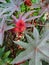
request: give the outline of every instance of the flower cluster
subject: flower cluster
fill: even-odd
[[[20,32],[20,33],[25,31],[26,27],[25,22],[22,20],[18,20],[20,21],[16,22],[16,25],[15,23],[16,27],[14,29],[15,32]]]

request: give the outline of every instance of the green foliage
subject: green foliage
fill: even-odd
[[[24,3],[19,7],[21,8],[21,12],[24,12],[25,11],[25,7]]]
[[[12,60],[12,58],[9,58],[10,52],[10,51],[5,52],[5,47],[1,48],[0,49],[0,65],[7,65],[8,64],[9,65]]]
[[[32,0],[32,3],[39,3],[41,1],[39,0]]]
[[[5,1],[9,3],[10,1],[11,0],[7,0]]]
[[[13,30],[11,33],[12,33],[12,38],[8,32],[8,35],[5,34],[7,36],[6,39],[6,40],[8,44],[5,43],[4,46],[5,46],[5,44],[7,45],[6,49],[8,46],[8,51],[7,49],[5,53],[5,47],[4,47],[1,48],[0,46],[0,65],[11,65],[12,63],[12,65],[16,63],[17,65],[20,61],[20,63],[23,61],[25,61],[25,62],[19,65],[43,65],[41,64],[45,65],[49,65],[48,62],[49,64],[49,43],[48,45],[49,41],[47,44],[47,42],[49,39],[49,29],[46,29],[46,31],[44,31],[44,34],[42,31],[43,36],[40,36],[38,31],[39,31],[41,32],[41,31],[40,27],[36,26],[38,29],[38,30],[34,27],[34,24],[32,28],[34,29],[32,34],[32,29],[30,33],[26,30],[28,29],[25,30],[28,32],[24,32],[25,34],[25,35],[27,42],[20,41],[12,41],[15,40],[17,33],[14,32],[15,33],[13,37]],[[24,4],[24,1],[22,4],[22,0],[5,0],[6,2],[7,3],[1,2],[0,5],[0,18],[3,14],[3,19],[5,15],[6,19],[5,21],[7,25],[11,25],[6,27],[5,28],[4,33],[5,31],[9,32],[7,30],[11,31],[9,30],[15,28],[12,26],[15,26],[13,23],[12,15],[16,16],[16,17],[18,20],[22,18],[23,19],[24,19],[25,24],[27,20],[28,23],[29,21],[33,23],[32,20],[35,21],[33,20],[37,20],[37,22],[43,21],[41,22],[45,24],[46,18],[43,17],[46,15],[44,15],[47,10],[48,12],[48,9],[46,9],[42,11],[42,9],[43,9],[40,1],[42,0],[31,0],[32,2],[32,6],[33,4],[38,5],[34,7],[33,5],[31,10],[31,6],[28,6]],[[4,34],[3,34],[1,35],[0,33],[0,45],[2,45],[3,41],[2,42],[3,38]],[[16,45],[14,45],[14,43],[20,46],[22,46],[23,50],[20,49],[19,51],[16,47]],[[3,29],[5,24],[3,25],[2,25],[4,23],[0,24],[3,26],[0,26],[3,27],[1,30]],[[30,12],[34,10],[35,10],[37,11],[34,12]],[[9,57],[10,54],[11,53],[11,57],[13,54],[13,57],[11,58],[10,55]],[[23,13],[26,13],[25,16]],[[13,59],[12,59],[13,58],[15,57],[14,61]],[[28,33],[31,35],[26,34]],[[22,15],[20,14],[22,13]],[[12,19],[12,23],[11,21]],[[1,20],[0,22],[2,22]],[[9,38],[9,40],[7,39]],[[17,39],[19,40],[19,38]],[[16,51],[17,49],[17,53]],[[40,7],[37,7],[38,6]],[[20,16],[21,15],[21,18]],[[14,22],[15,24],[15,21]],[[9,34],[9,37],[8,36]],[[10,51],[11,49],[11,52]],[[45,61],[42,61],[43,60]]]

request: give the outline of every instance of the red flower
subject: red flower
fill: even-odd
[[[24,2],[27,6],[31,6],[32,5],[31,0],[25,0],[25,2]]]
[[[18,20],[20,21],[16,22],[16,26],[13,30],[16,32],[20,33],[25,31],[26,27],[25,22],[22,20]]]

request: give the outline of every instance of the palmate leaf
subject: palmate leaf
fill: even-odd
[[[15,64],[16,63],[17,64],[17,63],[20,63],[28,59],[31,59],[29,60],[29,65],[32,65],[33,64],[33,65],[42,65],[42,61],[41,60],[44,60],[46,61],[49,62],[49,50],[48,49],[49,49],[49,45],[47,42],[49,40],[49,34],[46,34],[46,33],[48,33],[48,31],[47,32],[45,31],[46,32],[43,36],[43,37],[40,37],[38,31],[36,28],[34,28],[34,32],[32,34],[34,36],[34,41],[33,40],[28,41],[29,43],[26,43],[26,44],[30,44],[30,46],[27,47],[27,48],[26,47],[24,52],[22,52],[11,63],[11,64]],[[32,38],[30,38],[30,36],[26,34],[27,40],[32,39]],[[35,40],[37,39],[38,43],[36,44],[36,41]],[[35,32],[35,31],[37,31]],[[46,34],[46,36],[45,35]],[[20,42],[19,43],[20,44]],[[30,43],[30,42],[32,42]],[[33,43],[33,42],[35,42]],[[49,30],[49,29],[48,30]],[[34,34],[34,35],[33,34]],[[24,43],[24,42],[23,42]],[[23,45],[24,45],[24,44]]]

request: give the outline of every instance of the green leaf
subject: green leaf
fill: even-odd
[[[12,60],[11,58],[7,58],[3,60],[5,63],[9,63],[9,65]]]
[[[8,52],[4,53],[3,59],[7,58],[9,56],[10,52],[11,51],[6,51]]]
[[[25,7],[24,3],[19,7],[21,8],[21,12],[24,12],[25,11]]]
[[[0,56],[1,58],[4,52],[5,48],[5,47],[1,48],[0,49]]]
[[[9,1],[11,0],[6,0],[7,3],[11,2]]]
[[[37,3],[37,4],[41,1],[39,0],[32,0],[33,3]]]

